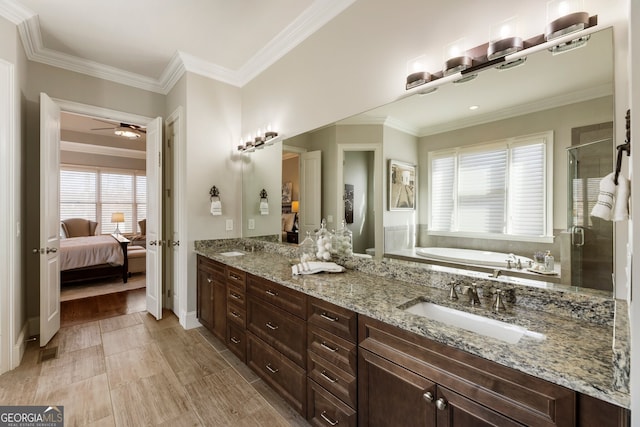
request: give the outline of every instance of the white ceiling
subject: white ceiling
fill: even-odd
[[[138,87],[166,94],[185,69],[241,87],[354,2],[355,0],[122,0],[97,1],[76,0],[0,0],[0,15],[17,24],[29,59]]]

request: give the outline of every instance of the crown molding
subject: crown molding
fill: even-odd
[[[235,86],[242,87],[282,57],[288,52],[356,1],[357,0],[317,0],[240,68],[236,71],[211,63],[181,51],[175,53],[163,71],[159,79],[125,71],[121,69],[52,50],[43,46],[38,17],[34,12],[12,0],[4,0],[0,5],[0,14],[17,25],[27,58],[31,61],[37,62],[125,85],[166,95],[183,75],[187,71]]]
[[[284,29],[243,65],[238,71],[238,78],[242,87],[277,61],[303,41],[353,4],[357,0],[317,0],[295,20]]]
[[[25,20],[35,15],[35,13],[18,3],[12,0],[5,0],[0,3],[0,16],[2,16],[16,25],[18,25]]]

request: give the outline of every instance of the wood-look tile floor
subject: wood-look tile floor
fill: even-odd
[[[57,357],[39,362],[41,350],[36,343],[30,341],[20,367],[0,376],[0,402],[4,405],[64,405],[65,426],[305,426],[310,425],[238,359],[228,351],[224,345],[204,328],[183,330],[174,314],[166,310],[160,322],[144,311],[119,313],[113,307],[107,311],[113,315],[106,317],[101,314],[99,320],[78,320],[83,316],[76,316],[62,327],[46,348],[57,348]],[[88,307],[95,307],[95,302],[88,302]]]

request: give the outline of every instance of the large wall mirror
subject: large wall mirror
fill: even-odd
[[[541,276],[521,270],[524,277],[612,294],[614,263],[613,223],[589,216],[596,198],[600,179],[613,171],[615,146],[613,138],[614,102],[613,38],[611,28],[593,33],[585,46],[558,54],[544,50],[529,55],[524,63],[511,69],[489,69],[481,71],[475,79],[462,83],[447,83],[430,94],[408,96],[389,104],[283,141],[283,146],[302,151],[320,151],[322,155],[322,199],[320,216],[331,219],[330,226],[336,228],[344,217],[354,233],[354,250],[379,257],[410,259],[456,266],[475,262],[445,258],[434,261],[416,253],[416,248],[460,248],[495,252],[531,258],[537,251],[554,255],[557,274]],[[543,138],[546,145],[546,172],[541,175],[521,176],[522,185],[502,184],[507,199],[516,197],[525,202],[525,209],[509,213],[524,218],[529,212],[550,209],[544,217],[541,236],[499,236],[486,230],[463,229],[444,230],[435,226],[435,213],[442,203],[434,198],[433,159],[445,152],[473,153],[477,147],[505,144],[510,146],[528,138]],[[531,204],[537,190],[545,192],[540,205]],[[279,235],[283,230],[275,229],[261,234]],[[456,185],[463,179],[457,174],[450,185]],[[459,196],[453,204],[463,205]],[[511,273],[519,275],[514,263]],[[518,165],[509,163],[506,167],[513,169]],[[255,175],[244,179],[259,180]],[[461,162],[460,154],[453,161]],[[506,271],[506,264],[498,267]]]

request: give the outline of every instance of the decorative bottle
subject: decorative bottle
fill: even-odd
[[[316,235],[316,256],[318,260],[323,261],[328,261],[331,259],[332,245],[331,240],[331,236],[329,232],[326,228],[326,220],[323,218],[321,222],[321,226]]]
[[[554,258],[551,254],[549,250],[547,252],[544,259],[544,263],[545,271],[550,272],[554,271]]]
[[[348,257],[353,254],[352,241],[352,232],[347,228],[345,220],[342,220],[340,227],[336,233],[335,244],[335,253],[339,256],[344,256]]]
[[[316,260],[316,244],[314,240],[311,235],[311,231],[307,231],[305,238],[299,246],[299,253],[301,262],[308,262]]]

